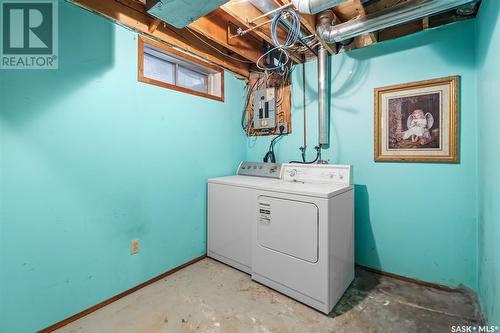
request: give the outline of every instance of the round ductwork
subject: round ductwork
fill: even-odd
[[[346,0],[292,0],[293,5],[295,6],[300,13],[312,14],[316,14],[322,11],[332,7],[336,6],[341,3],[348,1]]]

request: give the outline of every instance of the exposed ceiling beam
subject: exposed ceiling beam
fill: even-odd
[[[248,34],[244,36],[236,36],[231,38],[229,34],[228,24],[231,24],[234,19],[221,9],[217,9],[207,15],[202,17],[191,23],[188,27],[193,30],[216,43],[253,62],[256,62],[262,54],[262,42],[260,42]]]
[[[364,6],[366,13],[368,14],[380,11],[408,1],[409,0],[377,0],[379,1],[374,1],[369,3]]]
[[[220,7],[224,12],[228,14],[236,20],[242,29],[243,28],[248,29],[252,27],[248,22],[254,18],[261,16],[263,13],[251,4],[251,3],[244,1],[231,1]],[[272,39],[266,31],[270,31],[270,24],[265,24],[261,29],[257,29],[253,30],[253,34],[254,33],[268,43],[274,45]],[[292,54],[290,56],[294,62],[299,63],[303,61],[300,56]],[[284,34],[284,31],[281,32]]]
[[[157,19],[155,19],[150,23],[148,31],[151,33],[154,33],[158,27],[158,26],[161,22],[161,20]]]
[[[411,22],[389,27],[367,35],[361,36],[363,39],[357,38],[353,44],[349,45],[346,49],[352,49],[361,47],[372,44],[378,41],[385,41],[416,33],[423,30],[458,21],[472,18],[475,16],[479,6],[476,4],[475,12],[467,16],[460,16],[454,10],[435,15]],[[355,3],[356,0],[349,0],[351,1],[333,8],[344,21],[352,15],[357,15],[361,16],[365,14],[372,14],[403,4],[411,0],[361,0],[361,7]]]
[[[269,18],[264,16],[262,12],[248,1],[236,0],[230,1],[218,9],[190,24],[188,29],[178,29],[160,20],[149,15],[145,10],[145,0],[66,0],[107,17],[123,25],[150,36],[160,41],[194,54],[244,77],[248,77],[250,70],[262,54],[264,41],[275,46],[271,37]],[[354,42],[342,48],[346,51],[370,45],[379,41],[383,41],[414,33],[426,29],[449,23],[474,17],[475,13],[468,16],[461,16],[454,11],[451,11],[416,21],[391,27],[355,38]],[[339,22],[346,22],[356,18],[392,7],[410,0],[349,0],[331,9]],[[331,53],[337,53],[335,44],[327,44],[316,35],[316,22],[317,16],[300,14],[303,33],[309,35],[314,34],[321,44]],[[293,62],[300,63],[312,56],[311,51],[305,54],[290,54]],[[291,0],[266,0],[280,6],[289,4]],[[238,28],[245,29],[255,28],[243,36],[236,36]],[[284,40],[287,33],[281,26],[278,30],[278,39]],[[263,17],[253,23],[253,19]]]
[[[363,6],[360,0],[348,0],[348,1],[340,4],[332,8],[332,9],[341,22],[345,22],[358,17],[365,15],[365,11]]]
[[[248,64],[241,63],[221,55],[194,38],[188,31],[175,28],[166,24],[159,24],[153,32],[149,31],[155,20],[145,11],[144,4],[138,1],[132,0],[116,0],[112,1],[94,0],[71,0],[69,1],[89,10],[99,13],[121,24],[131,28],[137,31],[151,36],[161,41],[192,53],[244,77],[248,77],[249,73],[249,68]],[[219,51],[224,53],[224,50]]]
[[[367,12],[361,0],[350,0],[347,2],[339,5],[333,8],[333,10],[337,16],[341,19],[342,22],[364,16],[368,13]],[[377,37],[375,33],[370,33],[355,38],[351,49],[364,47],[373,44],[377,42]]]

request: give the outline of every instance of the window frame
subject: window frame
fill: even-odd
[[[223,102],[224,102],[224,70],[218,67],[203,61],[197,58],[153,40],[139,35],[138,42],[138,81],[181,92],[182,92]],[[173,84],[168,83],[149,78],[144,76],[144,54],[145,44],[147,44],[164,51],[173,56],[194,64],[204,67],[215,72],[220,73],[220,89],[221,95],[219,96],[213,95]],[[207,74],[207,83],[208,85],[211,77]]]

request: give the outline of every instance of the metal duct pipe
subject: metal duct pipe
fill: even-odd
[[[411,0],[393,7],[377,12],[337,25],[327,24],[321,20],[317,27],[317,32],[320,37],[328,43],[334,43],[350,39],[365,34],[393,26],[416,20],[450,10],[471,2],[475,2],[476,0]]]
[[[293,5],[296,7],[299,12],[309,14],[316,14],[320,12],[340,4],[348,0],[292,0]]]
[[[328,76],[328,51],[322,46],[320,46],[318,52],[318,95],[319,129],[319,145],[327,145],[329,142],[329,114],[328,91],[328,85],[329,81]]]
[[[262,12],[265,13],[266,13],[270,12],[274,10],[279,7],[272,1],[260,0],[250,0],[250,3],[253,5]]]
[[[321,12],[317,17],[317,21],[316,32],[319,38],[328,42],[331,40],[331,32],[333,28],[337,26],[335,20],[335,16],[333,12],[329,10],[328,10]],[[331,42],[329,43],[333,43],[335,42]]]

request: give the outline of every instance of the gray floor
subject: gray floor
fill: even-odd
[[[247,275],[211,259],[205,259],[197,263],[64,327],[56,332],[118,332],[122,333],[131,332],[280,332],[364,332],[451,332],[451,325],[472,325],[478,321],[477,305],[465,291],[449,292],[428,288],[367,272],[358,269],[356,279],[329,317],[253,281]]]

